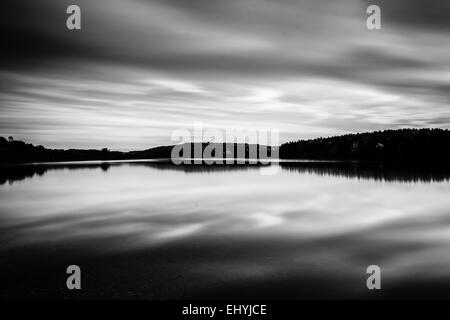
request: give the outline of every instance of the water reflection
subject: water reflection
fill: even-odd
[[[450,290],[450,186],[447,174],[434,170],[421,172],[338,163],[281,163],[279,172],[272,176],[260,175],[262,167],[248,165],[232,166],[193,166],[188,168],[157,162],[117,163],[113,162],[12,167],[2,173],[3,183],[0,188],[0,259],[5,262],[0,267],[1,297],[66,297],[67,293],[59,284],[65,282],[64,266],[75,263],[82,265],[88,284],[79,297],[102,298],[248,298],[417,297],[430,296],[447,297]],[[367,292],[365,286],[365,268],[371,264],[381,265],[383,274],[383,293]]]
[[[314,174],[324,176],[336,176],[348,178],[365,179],[371,179],[379,181],[404,182],[432,182],[449,181],[450,177],[450,167],[436,164],[435,166],[426,165],[422,166],[414,165],[409,166],[404,164],[386,163],[342,162],[283,162],[279,164],[282,168],[291,172],[306,173]]]
[[[371,179],[379,181],[410,182],[437,182],[450,180],[450,167],[441,165],[432,167],[423,167],[399,165],[392,164],[348,162],[314,161],[306,161],[296,162],[284,161],[279,163],[268,164],[274,166],[280,166],[282,170],[304,174],[313,174],[323,176],[337,176],[352,179]],[[133,166],[146,167],[159,170],[180,171],[187,173],[203,173],[226,172],[238,170],[257,170],[264,166],[260,164],[225,164],[221,165],[217,164],[211,165],[202,164],[182,165],[174,165],[168,160],[140,160],[138,161],[122,162],[118,161],[94,162],[81,162],[46,164],[14,165],[6,166],[0,166],[0,185],[7,183],[11,184],[16,181],[20,181],[35,176],[42,176],[52,170],[84,170],[91,169],[93,170],[100,169],[106,173],[112,166]]]
[[[133,166],[146,167],[160,170],[181,171],[188,173],[199,173],[226,172],[238,170],[248,170],[261,168],[262,164],[217,164],[209,165],[203,164],[181,165],[175,165],[169,160],[140,160],[136,161],[98,161],[74,162],[47,164],[8,165],[0,165],[0,185],[7,183],[12,184],[12,183],[36,176],[42,176],[49,171],[56,170],[95,170],[100,169],[106,173],[111,167],[124,166]]]

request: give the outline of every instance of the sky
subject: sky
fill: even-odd
[[[450,0],[243,0],[2,0],[0,14],[1,41],[3,47],[0,51],[0,135],[54,148],[110,148],[114,150],[138,150],[160,145],[174,144],[170,137],[176,129],[193,130],[194,122],[200,121],[205,128],[244,130],[280,130],[280,142],[386,129],[439,127],[450,129]],[[81,30],[69,31],[66,27],[66,7],[76,3],[81,9]],[[366,9],[371,3],[381,7],[381,30],[368,30]]]

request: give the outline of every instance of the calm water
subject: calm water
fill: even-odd
[[[1,294],[3,298],[33,297],[38,298],[143,298],[156,299],[179,298],[357,298],[450,297],[450,184],[447,174],[424,173],[320,164],[281,164],[276,175],[262,175],[263,167],[249,166],[220,167],[198,166],[183,167],[150,162],[100,164],[31,166],[3,168],[0,177],[0,270]],[[66,266],[77,263],[82,269],[82,291],[76,292],[65,290]],[[382,291],[368,291],[366,287],[366,266],[379,265],[382,271]]]

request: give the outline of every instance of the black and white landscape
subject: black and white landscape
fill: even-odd
[[[450,2],[443,0],[414,1],[406,0],[72,0],[1,0],[2,49],[0,53],[0,299],[147,299],[151,300],[198,299],[405,299],[450,298]],[[380,28],[369,28],[373,4],[379,9]],[[182,140],[180,131],[190,133]],[[80,270],[80,278],[70,278]]]

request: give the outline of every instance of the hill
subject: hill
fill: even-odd
[[[106,148],[101,150],[89,149],[70,149],[66,150],[58,149],[49,149],[40,145],[38,146],[21,141],[17,141],[11,138],[7,139],[0,137],[0,163],[6,164],[25,163],[48,162],[83,161],[106,160],[156,159],[170,159],[173,146],[162,146],[140,151],[123,152],[117,151],[111,151]],[[201,155],[206,147],[221,146],[224,154],[220,155],[211,154],[214,156],[222,158],[235,158],[232,156],[238,154],[238,149],[244,150],[245,158],[255,154],[251,152],[255,149],[257,154],[258,149],[266,146],[243,144],[236,144],[191,143],[182,145],[191,148],[192,152],[191,156],[194,156],[194,149],[201,150]],[[190,159],[190,156],[182,153],[180,155]],[[270,155],[270,149],[268,154]]]

